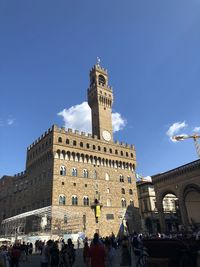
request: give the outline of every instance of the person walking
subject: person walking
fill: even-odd
[[[55,241],[50,249],[50,267],[58,267],[59,263],[59,256],[60,252],[59,254],[58,243],[56,242]]]
[[[90,248],[89,251],[90,267],[106,267],[105,264],[106,256],[106,252],[104,247],[101,242],[100,242],[98,233],[95,233],[94,236],[94,238]]]
[[[16,244],[14,244],[9,253],[10,253],[10,267],[19,267],[19,262],[21,254],[20,247]]]
[[[86,242],[84,243],[83,254],[83,260],[86,267],[89,267],[89,247],[88,242]]]
[[[121,261],[120,266],[123,267],[131,267],[131,252],[128,239],[127,237],[124,237],[121,244]]]

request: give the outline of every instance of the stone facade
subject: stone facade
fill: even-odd
[[[161,231],[166,231],[166,227],[165,216],[163,210],[163,198],[168,194],[172,194],[177,197],[178,201],[177,210],[179,218],[179,224],[183,229],[187,229],[196,228],[200,226],[200,160],[197,160],[166,172],[152,176],[152,182],[154,186],[156,195],[157,208],[159,213],[159,219],[161,227]]]
[[[108,75],[106,70],[101,68],[97,63],[90,72],[90,86],[88,90],[88,101],[91,108],[92,116],[92,134],[86,134],[83,132],[68,130],[54,125],[31,145],[27,148],[26,171],[22,174],[12,178],[12,192],[11,196],[12,202],[4,215],[1,219],[16,217],[23,212],[30,215],[30,211],[37,210],[46,207],[51,207],[51,212],[47,214],[48,230],[56,233],[73,232],[83,232],[90,237],[97,231],[103,236],[113,233],[118,235],[121,225],[130,231],[139,230],[138,202],[135,177],[136,156],[134,146],[123,143],[113,141],[112,124],[111,117],[113,97],[112,89],[108,85]],[[95,214],[95,210],[97,203],[101,208],[101,214],[97,221]],[[34,229],[30,227],[29,231],[41,231],[39,226]],[[0,206],[2,202],[0,199]]]

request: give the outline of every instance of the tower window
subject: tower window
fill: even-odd
[[[110,153],[112,154],[112,149],[110,149]]]
[[[75,147],[77,143],[74,139],[73,144]]]
[[[98,151],[101,151],[101,147],[99,145],[98,147]]]
[[[111,205],[111,199],[107,199],[107,207],[110,207]]]
[[[84,196],[83,201],[83,205],[85,206],[89,206],[89,198],[86,196]]]
[[[83,147],[83,142],[80,142],[80,147]]]
[[[133,158],[133,153],[129,154],[131,155],[131,158]]]
[[[89,143],[88,142],[86,146],[89,150],[90,146]]]
[[[121,203],[123,208],[127,207],[126,206],[126,200],[123,198],[122,197]]]
[[[127,151],[126,154],[127,158],[129,156]]]
[[[100,85],[104,86],[106,82],[106,81],[103,75],[99,75],[98,80],[99,85]]]
[[[89,170],[85,169],[83,171],[83,176],[84,178],[88,178],[88,171]]]
[[[66,201],[66,199],[64,195],[60,195],[59,198],[59,205],[65,205]]]
[[[78,203],[78,199],[77,196],[72,196],[72,205],[76,205],[77,207]]]
[[[121,156],[123,156],[123,151],[121,151]]]
[[[124,176],[122,175],[120,175],[120,182],[124,182]]]
[[[125,189],[123,187],[121,190],[122,195],[123,194],[125,194]]]
[[[105,180],[108,180],[106,181],[110,180],[110,177],[108,173],[106,173],[105,176]]]
[[[69,139],[66,139],[66,144],[69,144]]]
[[[96,148],[95,144],[94,146],[93,144],[93,150],[97,149]]]
[[[117,155],[118,154],[118,150],[115,150],[115,154]]]
[[[133,190],[131,189],[129,189],[129,194],[132,195],[133,195]]]
[[[60,136],[58,139],[59,144],[60,143],[62,143],[62,138]],[[42,146],[44,146],[43,143]]]
[[[62,176],[66,176],[66,167],[65,166],[61,166],[60,169],[60,175]]]
[[[72,176],[77,176],[77,170],[78,169],[74,168],[72,170]]]
[[[133,182],[131,181],[131,177],[129,176],[127,177],[128,183],[129,183]]]
[[[104,148],[104,152],[108,151],[107,150],[105,146]]]

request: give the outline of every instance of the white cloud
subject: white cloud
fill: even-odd
[[[183,122],[176,122],[172,124],[169,128],[166,133],[168,137],[169,136],[171,140],[172,141],[174,142],[175,140],[171,138],[176,134],[180,132],[180,130],[181,130],[187,127],[188,126],[185,122],[185,121]],[[179,134],[182,135],[186,135],[184,134]]]
[[[87,102],[83,102],[83,103],[73,106],[58,113],[57,115],[62,116],[62,117],[64,121],[64,126],[67,130],[67,128],[77,129],[77,130],[91,133],[92,132],[91,123],[91,110]],[[112,113],[112,117],[113,129],[114,132],[121,130],[125,127],[126,123],[126,120],[122,118],[120,114],[118,113]]]
[[[13,124],[14,123],[14,119],[7,119],[7,123],[9,126]]]
[[[193,132],[197,133],[195,132],[200,132],[200,127],[196,127],[193,129]]]
[[[13,125],[15,120],[10,118],[5,120],[1,119],[0,120],[0,127],[4,127]]]
[[[123,129],[126,125],[127,122],[126,121],[124,118],[122,118],[121,114],[120,114],[116,112],[117,113],[112,113],[112,121],[113,131],[116,132]]]

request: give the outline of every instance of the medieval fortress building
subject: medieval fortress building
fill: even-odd
[[[61,236],[66,233],[73,233],[82,232],[91,237],[95,232],[99,232],[102,236],[110,235],[112,232],[117,235],[120,230],[132,232],[139,228],[138,201],[135,176],[136,156],[134,146],[113,140],[112,119],[113,90],[108,84],[108,72],[97,63],[90,71],[90,83],[88,91],[88,103],[91,109],[92,119],[92,134],[87,134],[76,130],[61,128],[54,125],[27,148],[25,172],[14,176],[3,176],[0,180],[0,209],[1,235],[48,233]]]

